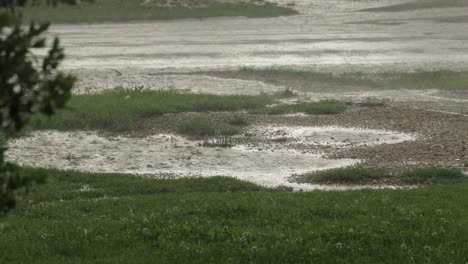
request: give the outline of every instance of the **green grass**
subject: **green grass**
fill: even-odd
[[[369,88],[370,89],[429,89],[452,90],[468,90],[468,71],[426,71],[402,73],[391,72],[370,74],[360,72],[344,73],[338,74],[274,68],[262,69],[244,68],[236,72],[214,73],[216,75],[246,79],[251,79],[260,80],[275,84],[289,85],[290,87],[301,86],[305,89],[311,87],[311,84],[325,84],[331,86],[344,87],[348,86]]]
[[[468,259],[468,183],[427,187],[408,190],[376,190],[298,193],[260,188],[252,184],[226,178],[170,180],[155,180],[112,174],[90,174],[49,170],[49,182],[26,195],[22,194],[17,209],[5,218],[0,219],[0,263],[155,263],[295,263],[466,263]],[[27,169],[28,174],[36,171]]]
[[[316,115],[319,114],[338,114],[343,112],[347,110],[347,103],[333,100],[323,100],[325,101],[303,103],[293,104],[285,104],[277,105],[270,107],[263,108],[259,110],[255,110],[252,112],[273,115],[287,114],[298,113],[303,113]]]
[[[177,128],[177,132],[181,134],[193,136],[206,136],[215,135],[217,130],[216,125],[212,122],[206,119],[200,118],[192,118],[194,119],[190,119],[184,120],[178,124]]]
[[[459,182],[467,177],[460,170],[454,169],[432,168],[422,168],[420,169],[416,169],[412,171],[402,173],[401,177],[406,181],[412,183],[435,183],[433,184],[448,183]]]
[[[142,119],[167,113],[190,112],[225,111],[235,111],[249,109],[256,109],[264,107],[269,104],[273,103],[273,99],[263,96],[222,96],[198,94],[184,94],[172,92],[158,91],[133,91],[118,90],[99,94],[81,95],[74,95],[68,105],[68,109],[60,111],[50,119],[42,118],[32,122],[32,129],[53,129],[65,131],[76,130],[91,130],[95,129],[116,131],[127,130],[131,129],[132,124]]]
[[[33,7],[29,6],[24,11],[25,20],[48,21],[55,23],[81,23],[104,22],[115,22],[137,20],[166,20],[192,18],[229,17],[235,16],[256,17],[269,17],[298,14],[295,10],[288,7],[284,7],[269,3],[259,5],[252,3],[212,3],[202,6],[186,7],[182,6],[168,7],[160,7],[153,5],[142,5],[140,0],[96,0],[96,3],[83,3],[77,6],[60,5],[56,8],[43,5]],[[189,5],[191,1],[186,1]]]
[[[359,184],[368,181],[390,179],[394,179],[409,184],[438,184],[457,183],[462,181],[467,178],[462,172],[463,171],[457,169],[435,168],[421,168],[405,171],[396,175],[389,172],[388,170],[379,168],[339,168],[306,175],[304,179],[308,182],[317,183],[336,183]]]
[[[219,127],[219,125],[205,118],[189,118],[181,121],[177,126],[177,132],[185,135],[198,137],[205,136],[212,136],[218,134],[218,135],[229,136],[237,135],[241,132],[238,128],[232,127]]]
[[[332,182],[333,183],[357,183],[368,180],[376,180],[391,177],[391,176],[385,169],[369,168],[341,168],[339,169],[334,169],[313,174],[306,176],[309,181],[320,183]]]
[[[248,122],[246,118],[240,115],[234,115],[229,121],[228,123],[232,125],[241,126],[247,126],[248,124]]]
[[[301,104],[297,106],[288,106],[284,108],[280,106],[266,107],[274,102],[273,97],[263,96],[225,96],[201,94],[186,94],[169,91],[129,90],[116,90],[98,94],[74,95],[68,105],[67,109],[58,111],[51,119],[43,117],[32,119],[29,129],[36,130],[52,129],[62,131],[85,130],[98,130],[119,132],[132,131],[134,124],[142,120],[167,113],[192,112],[206,112],[227,111],[234,112],[244,110],[249,110],[259,113],[277,114],[298,111],[312,114],[331,113],[345,111],[344,103],[327,101],[319,103]],[[221,134],[232,134],[232,129]]]

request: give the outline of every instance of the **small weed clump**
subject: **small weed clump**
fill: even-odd
[[[219,126],[213,122],[205,118],[190,118],[182,121],[177,125],[177,133],[185,135],[199,137],[208,136],[212,136],[217,134],[225,136],[233,136],[239,134],[241,131],[237,128],[231,127],[223,128],[219,128]]]
[[[240,134],[240,130],[237,128],[230,127],[228,128],[223,128],[219,129],[219,134],[226,136],[232,136]]]
[[[206,119],[200,118],[196,118],[192,119],[187,119],[179,123],[177,127],[177,132],[181,134],[192,136],[210,136],[215,135],[217,130],[215,124],[212,122]]]
[[[231,125],[240,126],[247,126],[248,124],[248,122],[246,118],[240,115],[234,115],[234,117],[230,119],[228,123]]]

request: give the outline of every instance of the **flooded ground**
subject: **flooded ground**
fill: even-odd
[[[294,144],[285,145],[272,143],[266,144],[237,145],[230,148],[221,148],[201,147],[202,141],[190,140],[174,135],[160,134],[143,138],[126,137],[122,136],[108,137],[101,136],[93,132],[82,132],[66,133],[47,131],[34,133],[30,136],[10,142],[8,155],[10,159],[20,164],[42,167],[55,167],[64,169],[95,172],[115,172],[173,178],[192,177],[229,176],[271,187],[285,186],[303,190],[324,189],[344,189],[344,186],[309,185],[289,182],[291,175],[349,166],[359,163],[358,159],[332,159],[324,157],[323,151],[308,152],[294,148]],[[286,137],[299,143],[326,146],[350,147],[366,144],[392,144],[412,140],[412,136],[404,134],[372,130],[357,130],[332,127],[327,128],[311,127],[256,127],[249,130],[250,134],[269,138]],[[261,140],[251,140],[256,143]],[[78,139],[81,144],[76,144]]]
[[[295,93],[294,97],[282,100],[288,103],[334,99],[362,103],[369,99],[382,100],[382,105],[375,107],[354,106],[344,113],[334,116],[310,116],[301,114],[277,117],[252,115],[247,118],[251,124],[242,136],[238,136],[234,148],[205,148],[198,145],[201,141],[182,138],[166,127],[174,127],[174,119],[190,114],[171,114],[156,118],[137,127],[145,135],[104,135],[98,132],[36,132],[29,136],[10,142],[9,159],[25,165],[89,171],[131,173],[156,177],[230,176],[268,186],[287,186],[302,190],[363,188],[367,186],[318,186],[291,181],[292,175],[354,165],[391,168],[397,170],[422,166],[461,167],[468,156],[468,98],[465,92],[431,90],[387,89],[370,90],[360,86],[350,90],[334,87],[332,91],[308,89],[287,85],[272,84],[261,80],[249,80],[205,73],[252,67],[274,67],[330,72],[402,72],[424,70],[468,70],[468,31],[467,6],[444,4],[400,7],[406,1],[296,0],[294,7],[302,13],[296,16],[256,19],[236,18],[81,25],[53,25],[53,32],[62,38],[68,57],[63,67],[80,78],[74,93],[98,93],[118,87],[133,89],[173,90],[196,93],[257,95],[262,93],[271,94],[288,89]],[[224,118],[225,113],[209,113],[209,118]],[[281,4],[290,4],[287,0],[276,0]]]
[[[76,69],[131,68],[137,72],[141,69],[151,69],[157,71],[177,71],[218,70],[248,66],[264,67],[271,66],[286,66],[290,67],[319,69],[323,71],[395,71],[445,69],[464,69],[468,64],[468,48],[465,44],[468,37],[466,21],[459,18],[467,15],[468,7],[459,6],[409,10],[397,12],[361,12],[366,8],[394,5],[405,1],[302,0],[298,0],[293,7],[302,13],[296,16],[257,19],[235,18],[227,18],[173,21],[83,25],[54,25],[53,34],[59,34],[64,42],[68,57],[65,63],[65,68]],[[283,4],[293,2],[288,0],[277,0]]]

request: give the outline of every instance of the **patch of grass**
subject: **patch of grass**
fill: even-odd
[[[217,124],[205,118],[189,118],[191,119],[186,119],[180,122],[177,126],[177,132],[180,134],[199,137],[206,136],[212,136],[217,134],[225,136],[233,136],[239,134],[240,132],[239,128],[229,127],[224,127],[220,128]]]
[[[245,96],[229,95],[225,96],[202,94],[188,94],[169,91],[129,90],[121,90],[110,91],[98,94],[76,95],[72,97],[68,105],[67,109],[58,111],[52,118],[40,117],[31,120],[29,130],[57,130],[62,131],[85,130],[99,130],[117,132],[132,131],[137,123],[142,120],[167,113],[192,112],[203,112],[228,111],[233,112],[250,109],[253,113],[276,114],[298,112],[303,112],[311,114],[319,114],[324,113],[328,114],[337,113],[345,110],[344,104],[336,101],[328,101],[317,103],[306,103],[294,106],[285,106],[267,107],[275,102],[272,97],[264,96]],[[238,134],[239,130],[235,127],[221,131],[221,134],[229,135]],[[247,122],[241,118],[235,118],[228,123],[242,125]]]
[[[452,90],[468,90],[468,71],[448,71],[444,70],[436,71],[426,71],[402,73],[395,72],[379,73],[374,74],[358,72],[342,73],[338,74],[318,72],[295,70],[272,68],[262,69],[244,68],[236,72],[206,73],[221,77],[236,78],[251,80],[258,80],[279,85],[287,85],[305,91],[310,90],[314,83],[320,87],[324,85],[335,87],[360,87],[370,89],[429,89]],[[331,87],[325,87],[321,89],[328,89]]]
[[[420,169],[416,169],[412,171],[402,173],[401,177],[405,182],[418,184],[419,183],[423,184],[428,183],[434,184],[455,183],[460,182],[466,177],[461,170],[454,169],[436,168],[422,168]]]
[[[464,167],[467,168],[468,168],[468,161],[464,161]]]
[[[208,120],[201,118],[195,118],[191,119],[188,119],[181,122],[177,125],[177,132],[181,134],[192,136],[208,136],[215,135],[217,130],[216,125],[212,122]]]
[[[274,102],[271,98],[263,96],[222,96],[199,94],[184,94],[167,91],[151,91],[143,90],[139,91],[117,90],[99,94],[79,95],[74,95],[68,105],[68,109],[59,111],[52,119],[40,118],[31,121],[31,129],[52,129],[64,131],[81,130],[96,130],[119,131],[131,130],[133,124],[143,119],[166,113],[189,112],[226,111],[235,111],[261,108]]]
[[[397,174],[391,174],[387,169],[373,168],[339,168],[310,174],[305,176],[305,181],[314,183],[355,184],[363,183],[376,180],[378,181],[391,179],[396,182],[400,182],[408,184],[439,184],[456,183],[460,182],[466,177],[461,170],[441,168],[420,168],[407,171]]]
[[[246,118],[241,115],[235,115],[227,122],[231,125],[240,126],[247,126],[248,124],[248,122]]]
[[[232,136],[240,134],[241,131],[237,128],[231,127],[227,127],[229,128],[221,128],[219,132],[221,135],[228,136]]]
[[[154,180],[115,174],[93,174],[47,170],[50,182],[26,194],[21,194],[17,209],[0,221],[0,263],[147,263],[157,259],[158,263],[248,263],[406,263],[410,260],[434,263],[467,263],[468,214],[468,182],[455,185],[443,185],[407,190],[374,190],[300,193],[262,188],[249,183],[223,177],[173,180]],[[37,173],[38,170],[25,169],[25,173]]]
[[[309,181],[320,183],[325,183],[329,182],[334,183],[359,183],[364,181],[381,179],[391,177],[391,176],[385,169],[367,168],[342,168],[338,169],[334,169],[316,173],[306,176]]]
[[[146,5],[141,0],[98,0],[94,3],[85,3],[75,6],[60,5],[57,7],[49,7],[44,5],[38,6],[29,6],[24,9],[25,20],[48,21],[55,23],[81,23],[104,22],[114,22],[136,20],[165,20],[195,18],[226,17],[240,16],[249,17],[271,17],[297,14],[297,11],[289,7],[285,7],[270,3],[265,3],[259,4],[253,3],[226,3],[211,1],[203,5],[195,5],[191,6],[191,1],[186,1],[186,5],[179,5],[167,7],[150,4]]]
[[[259,111],[255,110],[252,112],[272,115],[289,114],[295,113],[318,114],[338,114],[343,112],[347,110],[347,103],[339,101],[331,100],[323,100],[325,101],[293,104],[286,104],[276,105],[271,107],[267,107],[260,110]]]

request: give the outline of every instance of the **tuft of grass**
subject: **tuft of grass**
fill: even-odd
[[[237,115],[237,114],[233,116],[228,122],[230,125],[243,126],[247,126],[248,124],[248,122],[246,118],[241,115]]]
[[[229,127],[227,128],[221,128],[219,132],[221,135],[228,136],[232,136],[240,134],[241,131],[237,128]]]
[[[421,169],[416,169],[412,171],[402,173],[401,177],[405,182],[419,184],[423,184],[428,183],[433,184],[456,183],[461,181],[466,177],[461,170],[456,169],[436,168],[419,168]]]
[[[233,136],[241,133],[238,128],[230,127],[221,128],[213,122],[205,118],[190,118],[182,121],[177,125],[177,132],[181,134],[192,136],[212,136],[217,134],[225,136]]]
[[[50,7],[45,5],[33,6],[28,6],[23,10],[24,16],[27,21],[49,21],[55,23],[82,23],[105,22],[112,22],[138,20],[167,20],[193,18],[228,17],[238,16],[251,17],[271,17],[297,14],[297,11],[289,7],[285,7],[270,3],[265,2],[261,4],[257,4],[252,2],[228,3],[214,1],[210,1],[202,5],[192,5],[190,0],[175,6],[145,5],[142,0],[99,0],[94,3],[86,2],[76,6],[60,5],[56,7]]]
[[[342,168],[338,169],[334,169],[307,175],[306,178],[308,180],[319,183],[326,183],[330,182],[335,183],[348,183],[346,184],[355,183],[359,183],[364,181],[373,180],[377,180],[387,178],[392,176],[384,169],[368,168]]]
[[[212,122],[206,119],[200,118],[195,118],[191,119],[187,119],[181,122],[177,125],[177,132],[181,134],[192,136],[208,136],[215,135],[217,130],[216,125]]]
[[[289,114],[295,113],[318,114],[338,114],[343,112],[347,110],[347,103],[339,101],[331,100],[324,100],[319,102],[313,102],[293,104],[285,104],[277,105],[270,107],[264,108],[256,113],[260,113],[272,115]]]
[[[406,263],[410,259],[433,263],[466,263],[467,257],[468,217],[468,182],[455,185],[442,185],[406,190],[374,190],[327,192],[297,192],[262,188],[250,183],[223,177],[170,180],[147,179],[118,174],[83,173],[53,170],[24,169],[24,173],[35,174],[42,172],[49,175],[48,184],[42,185],[28,193],[19,193],[18,208],[0,221],[0,263],[146,263],[157,258],[158,263],[251,263]]]

